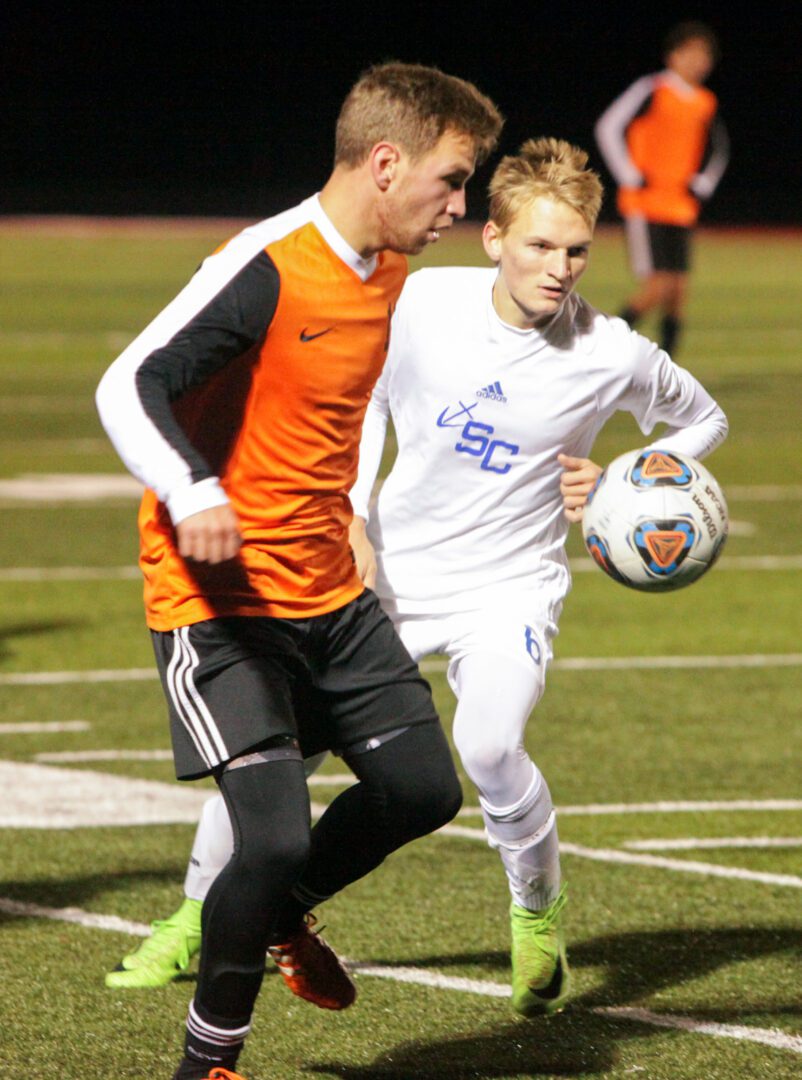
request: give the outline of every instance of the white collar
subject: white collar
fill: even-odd
[[[320,202],[319,193],[311,197],[310,201],[313,221],[328,245],[342,261],[346,263],[360,278],[364,282],[370,278],[376,269],[378,258],[375,254],[366,260],[351,247],[338,231],[325,212]]]

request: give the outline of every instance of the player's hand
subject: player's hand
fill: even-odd
[[[563,454],[558,454],[558,461],[563,469],[560,485],[564,506],[564,514],[569,522],[576,523],[581,522],[583,509],[589,495],[603,469],[589,459],[578,458]]]
[[[377,566],[375,552],[367,536],[366,529],[366,521],[360,517],[354,517],[349,530],[349,540],[355,559],[357,571],[361,580],[367,588],[373,588],[376,582]]]
[[[235,557],[243,543],[237,517],[230,504],[223,504],[199,512],[186,517],[176,525],[176,532],[179,552],[183,558],[211,564],[221,563]]]

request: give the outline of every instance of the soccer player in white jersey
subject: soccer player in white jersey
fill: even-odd
[[[584,152],[560,139],[531,140],[500,163],[490,184],[490,213],[482,238],[493,267],[421,269],[408,280],[394,316],[388,361],[371,399],[362,434],[359,477],[350,495],[356,513],[350,536],[361,576],[376,592],[413,659],[435,651],[448,655],[448,680],[458,700],[452,732],[456,749],[478,793],[489,843],[500,855],[511,892],[512,1003],[523,1016],[554,1012],[566,999],[569,979],[560,916],[567,894],[561,878],[555,811],[547,783],[525,747],[526,722],[541,696],[570,576],[564,548],[569,522],[577,522],[600,469],[589,457],[595,437],[607,419],[619,410],[631,412],[644,435],[666,424],[651,446],[703,458],[727,436],[725,415],[694,377],[620,319],[605,316],[573,291],[586,267],[603,189]],[[185,904],[113,973],[127,985],[163,985],[187,964],[203,893],[231,848],[224,805],[215,799],[204,811],[187,877]],[[370,502],[390,416],[398,438],[398,456],[374,504]]]

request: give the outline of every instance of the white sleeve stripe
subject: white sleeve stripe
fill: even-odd
[[[598,146],[608,168],[618,184],[624,186],[636,186],[643,180],[640,171],[631,159],[627,146],[625,135],[627,127],[649,97],[654,91],[654,77],[650,75],[641,77],[611,103],[598,120],[595,126],[595,134]]]
[[[313,200],[307,200],[299,206],[251,227],[232,239],[221,251],[205,260],[198,271],[185,287],[121,353],[102,378],[96,394],[96,403],[104,428],[129,471],[146,486],[154,490],[161,501],[165,501],[177,489],[189,487],[192,483],[191,470],[184,458],[172,447],[147,414],[137,391],[136,376],[141,366],[154,351],[167,345],[183,327],[209,304],[243,267],[270,243],[305,224],[311,218]]]

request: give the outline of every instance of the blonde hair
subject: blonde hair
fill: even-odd
[[[588,153],[564,140],[550,137],[526,140],[516,155],[505,156],[497,166],[489,185],[489,217],[498,227],[503,235],[523,206],[542,196],[564,203],[576,210],[590,227],[594,228],[602,202],[603,188],[598,175],[587,167]]]
[[[478,162],[484,161],[496,144],[504,121],[495,105],[471,83],[428,66],[396,62],[389,62],[372,67],[363,73],[344,101],[336,126],[335,165],[357,166],[365,160],[373,146],[384,140],[399,144],[414,160],[433,148],[448,129],[473,138]]]

